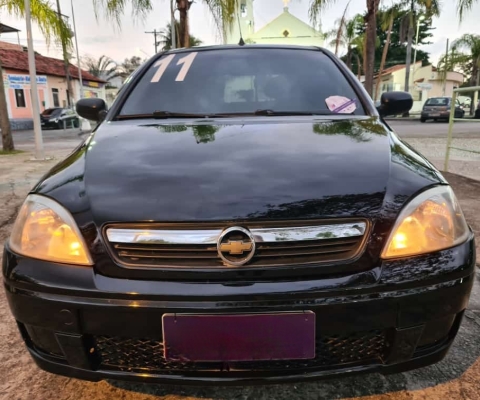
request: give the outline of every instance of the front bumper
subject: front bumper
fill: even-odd
[[[97,275],[89,268],[63,266],[21,258],[13,254],[6,247],[3,266],[5,286],[9,303],[31,355],[41,368],[54,373],[89,380],[116,379],[164,383],[218,384],[261,384],[314,379],[364,372],[395,373],[432,364],[445,356],[458,330],[474,279],[474,239],[453,249],[413,259],[385,262],[370,273],[375,281],[374,285],[357,283],[354,288],[336,286],[342,279],[315,281],[273,282],[260,284],[232,285],[217,283],[168,282],[119,280]],[[316,356],[315,360],[229,363],[168,362],[163,358],[162,315],[166,313],[189,314],[220,314],[286,312],[313,311],[316,315]],[[129,282],[134,289],[130,293],[120,288]],[[105,290],[118,287],[117,292]],[[178,295],[168,295],[173,289]]]

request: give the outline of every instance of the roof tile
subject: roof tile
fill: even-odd
[[[28,53],[24,51],[0,47],[0,59],[3,68],[15,70],[28,73]],[[64,77],[66,76],[63,60],[43,56],[36,53],[35,55],[36,71],[38,75],[50,75]],[[105,81],[87,72],[82,70],[82,77],[84,80],[102,83],[106,83]],[[70,63],[69,68],[70,76],[74,79],[79,79],[78,68]]]

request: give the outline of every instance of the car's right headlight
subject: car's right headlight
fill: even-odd
[[[470,233],[469,228],[456,198],[450,186],[440,186],[427,190],[416,197],[401,211],[382,253],[382,258],[387,259],[424,254],[451,248],[467,240]]]
[[[94,265],[91,258],[82,235],[70,213],[58,203],[46,197],[37,195],[29,195],[25,201],[14,224],[9,243],[11,250],[21,255],[33,258],[54,262],[81,265]]]

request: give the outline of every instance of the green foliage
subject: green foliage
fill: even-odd
[[[478,0],[458,0],[457,6],[457,10],[459,17],[460,21],[462,21],[466,13],[471,10],[474,4],[478,3]]]
[[[405,64],[407,52],[407,38],[401,34],[401,25],[403,20],[408,16],[408,11],[398,11],[397,17],[395,18],[391,36],[391,41],[385,68],[400,64]],[[383,48],[387,40],[387,28],[383,22],[387,18],[388,10],[384,8],[378,14],[378,21],[380,22],[377,27],[377,39],[379,42],[375,52],[375,71],[378,71],[381,63]],[[414,39],[413,46],[419,46],[431,44],[431,39],[433,36],[431,24],[431,18],[425,20],[420,26],[418,45]],[[417,61],[422,61],[422,65],[426,65],[430,64],[429,54],[421,50],[417,50]],[[357,37],[363,35],[366,27],[362,24],[357,24]],[[353,52],[354,55],[358,54],[361,59],[363,55],[361,49],[354,49]],[[355,56],[352,65],[352,70],[356,72],[358,67]],[[413,53],[412,55],[412,63],[413,61]],[[346,57],[341,58],[346,60]]]
[[[172,49],[172,32],[171,25],[169,22],[164,29],[162,29],[159,43],[162,47],[162,51],[167,51]],[[190,47],[201,46],[203,43],[200,39],[190,34]],[[178,21],[176,21],[176,27],[177,34],[180,30],[180,25]],[[177,37],[177,44],[178,42],[178,35]]]
[[[69,27],[62,17],[61,19],[52,7],[51,3],[47,0],[31,0],[31,20],[38,25],[48,45],[53,40],[57,43],[65,45],[68,50],[72,45],[72,33]],[[5,11],[9,14],[23,19],[25,15],[25,5],[24,0],[0,0],[0,11]]]
[[[480,35],[474,34],[465,34],[453,43],[451,52],[447,55],[445,55],[439,60],[438,69],[443,72],[453,70],[461,72],[466,75],[470,85],[474,85],[476,86],[480,84]]]
[[[91,74],[95,76],[103,79],[108,80],[116,76],[118,72],[117,70],[118,68],[117,64],[109,57],[105,55],[103,55],[98,59],[89,56],[82,58],[82,67],[88,70]]]
[[[135,17],[143,19],[149,13],[153,10],[154,1],[150,0],[93,0],[95,11],[97,18],[100,10],[104,13],[107,18],[113,20],[120,26],[120,18],[125,12],[127,5],[130,5]],[[239,0],[203,0],[202,2],[207,6],[219,31],[223,35],[232,26],[235,21],[235,13],[238,8]],[[173,8],[179,8],[180,0],[168,0],[173,2]],[[186,2],[188,5],[187,12],[192,2]]]

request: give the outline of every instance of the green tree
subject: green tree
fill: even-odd
[[[418,18],[422,15],[429,18],[440,15],[440,0],[402,0],[398,3],[406,12],[402,19],[401,32],[406,32],[407,40],[406,67],[406,72],[404,90],[408,92],[410,88],[410,77],[412,58],[412,50],[415,33],[415,28],[418,22]]]
[[[377,29],[377,15],[379,8],[380,0],[366,0],[367,12],[365,19],[365,43],[364,47],[365,83],[365,87],[368,93],[372,95],[373,91],[374,68],[375,58],[375,44],[377,41],[376,33]],[[310,0],[310,7],[309,12],[310,18],[315,25],[322,9],[336,1],[334,0]]]
[[[480,1],[477,0],[458,0],[457,5],[457,10],[460,20],[461,21],[462,21],[466,13],[471,10],[474,5]]]
[[[363,26],[363,17],[359,14],[351,19],[347,19],[347,13],[350,2],[349,2],[341,18],[337,20],[334,28],[325,34],[325,39],[332,39],[329,43],[330,47],[335,47],[335,54],[338,56],[340,48],[347,48],[347,53],[345,57],[348,68],[352,69],[352,62],[353,50],[358,42],[357,36],[357,32],[362,24]]]
[[[380,23],[379,25],[382,31],[387,32],[387,36],[385,41],[383,44],[383,49],[381,61],[376,83],[375,88],[375,93],[374,100],[378,100],[378,98],[381,80],[391,42],[391,38],[395,19],[399,14],[399,10],[397,6],[394,6],[378,14],[381,16],[379,17]]]
[[[118,74],[118,67],[116,63],[109,57],[103,54],[100,58],[96,59],[92,57],[88,56],[83,58],[82,63],[82,67],[89,71],[89,73],[95,76],[103,79],[108,80],[114,77]]]
[[[163,51],[167,51],[172,49],[172,27],[170,23],[168,23],[165,28],[161,31],[160,42]],[[204,43],[200,39],[190,34],[190,39],[189,47],[193,47],[202,45]],[[177,25],[176,31],[179,33],[180,25],[176,20],[176,27]]]
[[[480,86],[480,35],[476,34],[464,34],[461,38],[457,39],[453,44],[453,49],[457,51],[466,51],[466,54],[468,61],[471,65],[470,78],[470,82],[472,86]]]
[[[131,4],[135,16],[140,17],[147,15],[153,8],[153,0],[93,0],[97,10],[101,9],[106,13],[107,17],[116,21],[120,26],[120,18],[124,13],[127,5]],[[207,6],[221,34],[225,34],[226,30],[230,28],[234,23],[240,0],[201,0]],[[178,10],[180,18],[180,33],[178,42],[181,47],[190,47],[189,16],[190,8],[195,3],[191,0],[170,0],[173,11]]]
[[[37,24],[48,43],[53,39],[61,44],[62,43],[69,47],[71,46],[71,32],[69,28],[65,23],[52,8],[50,3],[46,0],[31,0],[31,20]],[[3,70],[0,59],[0,127],[2,134],[2,146],[4,151],[14,151],[14,144],[11,131],[11,126],[8,116],[8,112],[5,89],[3,79]],[[0,0],[0,17],[5,14],[22,18],[25,16],[24,0]]]
[[[133,57],[127,58],[121,64],[117,65],[117,75],[115,76],[120,76],[124,79],[125,79],[131,75],[135,70],[141,66],[144,61],[141,57],[135,56],[131,56]]]
[[[398,12],[395,16],[393,26],[391,33],[390,44],[388,47],[388,56],[383,67],[386,68],[396,65],[405,63],[407,51],[407,38],[406,32],[401,32],[401,27],[406,11],[399,8]],[[374,70],[376,74],[379,71],[383,54],[388,40],[388,26],[385,30],[385,22],[388,21],[388,13],[389,9],[381,9],[378,14],[379,23],[377,27],[377,38],[380,45],[376,48],[375,57],[375,65]],[[420,26],[418,43],[414,42],[416,46],[432,44],[430,40],[433,36],[432,34],[431,19],[426,19]],[[417,61],[422,61],[423,66],[430,63],[429,54],[418,49],[417,54]],[[362,24],[358,24],[357,27],[356,35],[360,36],[364,34],[366,27]],[[357,49],[353,48],[353,60],[352,70],[357,71],[356,56]],[[411,58],[413,59],[413,53]]]

